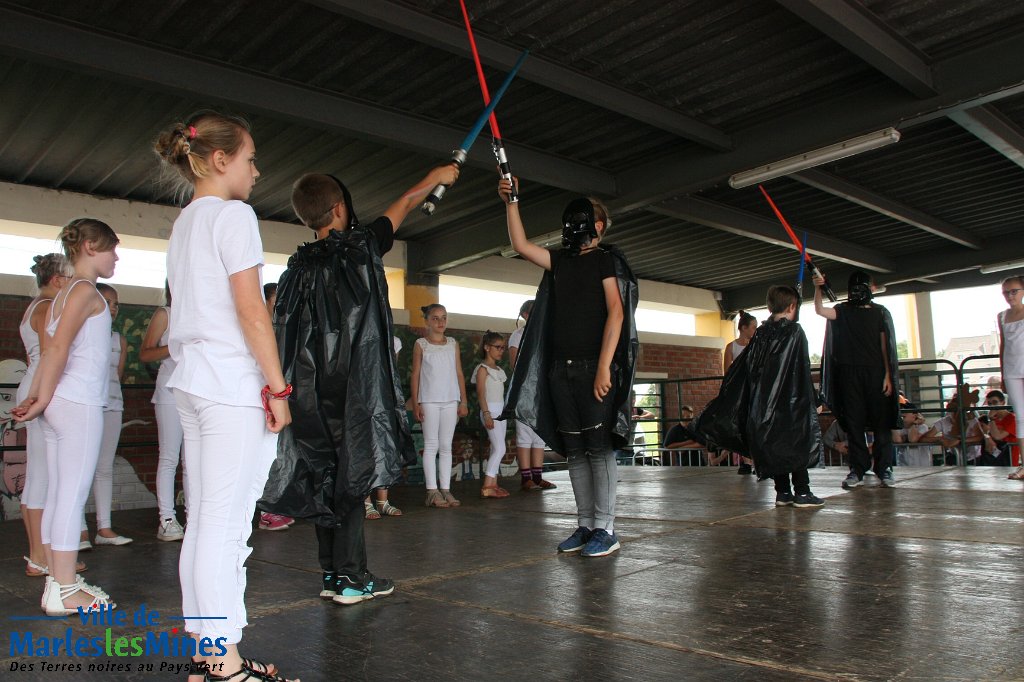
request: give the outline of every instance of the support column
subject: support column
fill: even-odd
[[[435,274],[415,274],[406,272],[404,305],[409,314],[410,325],[417,327],[425,326],[422,314],[421,307],[433,303],[439,302],[439,277]]]

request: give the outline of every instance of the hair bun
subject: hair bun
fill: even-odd
[[[428,306],[421,306],[420,309],[423,315],[427,315],[431,307],[432,306],[426,305]]]
[[[38,265],[39,264],[45,259],[45,256],[41,255],[34,255],[33,258],[34,263]]]

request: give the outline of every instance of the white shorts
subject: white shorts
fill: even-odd
[[[516,443],[518,448],[529,449],[535,448],[544,449],[546,445],[544,441],[527,425],[521,421],[516,421]]]

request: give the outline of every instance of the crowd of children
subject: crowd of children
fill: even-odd
[[[246,623],[244,564],[258,500],[261,529],[286,529],[298,517],[314,520],[324,598],[349,605],[392,593],[395,584],[368,571],[362,519],[402,513],[387,500],[387,490],[416,458],[397,369],[393,327],[381,257],[393,246],[395,230],[435,185],[452,185],[460,173],[455,164],[435,167],[371,223],[359,223],[347,186],[332,175],[306,174],[293,185],[292,208],[317,238],[294,253],[278,288],[262,283],[263,250],[255,213],[247,202],[258,176],[255,144],[245,120],[205,110],[166,128],[154,145],[159,158],[191,198],[176,220],[168,248],[166,304],[154,313],[140,350],[141,361],[160,364],[152,400],[159,430],[157,538],[182,542],[179,571],[186,630],[197,641],[225,641],[219,652],[197,647],[191,672],[211,680],[278,679],[276,666],[242,657],[237,649]],[[638,284],[623,254],[604,239],[612,220],[601,201],[583,196],[570,202],[563,215],[563,248],[551,251],[528,241],[513,191],[515,178],[498,182],[513,249],[544,272],[537,297],[519,310],[526,323],[506,339],[500,332],[484,332],[471,375],[488,444],[480,497],[502,499],[511,494],[498,483],[508,427],[514,427],[522,491],[554,489],[541,475],[546,445],[566,456],[578,526],[556,549],[598,558],[616,552],[616,453],[633,431],[631,390],[639,345],[635,322]],[[30,363],[13,416],[28,423],[27,479],[22,500],[28,543],[26,574],[46,577],[40,606],[51,616],[116,607],[110,595],[80,578],[83,512],[90,486],[95,494],[98,545],[124,545],[133,541],[111,528],[112,475],[123,410],[120,382],[128,348],[111,326],[119,305],[116,289],[96,281],[114,275],[118,237],[106,223],[85,217],[69,222],[59,234],[65,254],[38,256],[32,269],[39,289],[19,325]],[[825,503],[810,491],[808,470],[823,452],[805,336],[797,321],[801,295],[793,287],[775,286],[766,295],[771,319],[759,328],[751,315],[741,315],[738,340],[728,345],[721,393],[675,443],[710,442],[736,452],[762,476],[774,478],[778,506],[817,507]],[[816,275],[815,312],[829,320],[821,389],[844,434],[851,469],[842,487],[857,488],[872,469],[884,487],[894,486],[889,435],[898,415],[893,326],[886,310],[872,301],[871,278],[856,272],[849,281],[850,300],[829,309],[821,303],[821,275]],[[447,334],[447,309],[435,302],[422,308],[425,333],[413,346],[410,408],[422,428],[426,507],[451,508],[461,504],[451,491],[453,439],[457,422],[470,412],[459,342]],[[989,419],[979,420],[979,440],[1005,446],[1023,426],[1024,411],[998,408],[1024,404],[1024,279],[1010,276],[1001,284],[1009,308],[998,316],[1003,387],[988,394]],[[174,478],[181,457],[187,520],[181,524],[174,510]],[[905,407],[906,441],[917,444],[931,435]],[[865,430],[877,434],[869,452]],[[502,365],[509,349],[511,379]],[[996,447],[983,450],[1001,464]],[[1024,478],[1024,466],[1009,477]]]

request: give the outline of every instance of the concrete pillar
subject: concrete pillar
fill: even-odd
[[[421,306],[439,302],[439,279],[437,275],[413,275],[407,272],[405,277],[404,298],[404,305],[409,315],[409,325],[420,327],[425,326]]]
[[[910,322],[911,338],[910,353],[911,357],[930,358],[936,358],[936,351],[934,337],[933,317],[930,294],[926,292],[914,294],[912,298],[912,302],[908,307],[908,314],[911,318]]]

